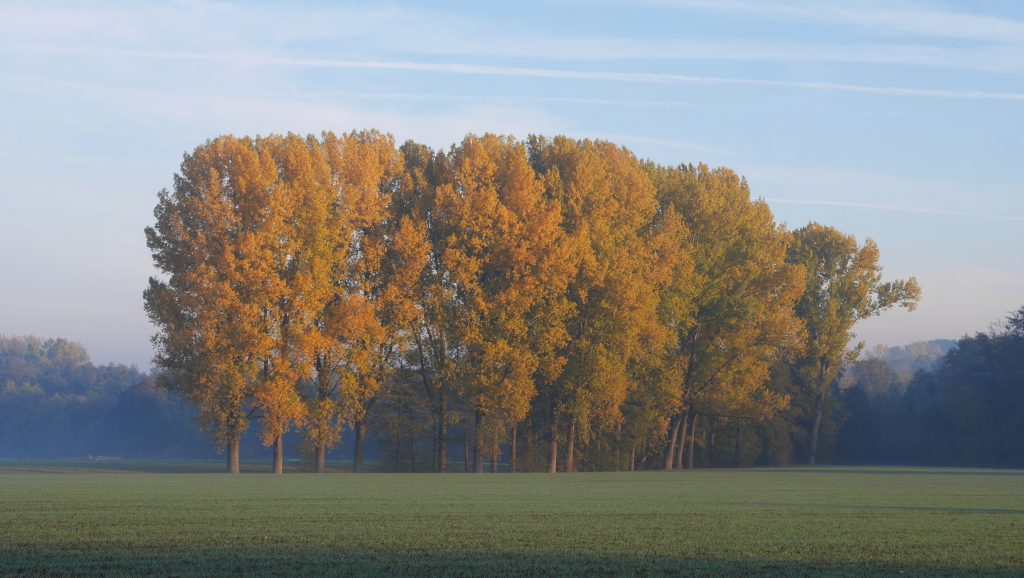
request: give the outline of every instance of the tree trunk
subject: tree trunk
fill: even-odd
[[[468,474],[471,470],[472,464],[472,437],[469,416],[464,412],[463,416],[464,426],[464,472]]]
[[[664,468],[667,472],[674,468],[674,461],[676,450],[677,438],[682,420],[682,416],[677,416],[672,420],[668,438],[668,442],[664,457]]]
[[[819,395],[816,402],[816,412],[812,427],[808,455],[808,465],[815,465],[817,446],[822,418],[824,395]]]
[[[355,444],[353,462],[353,473],[358,473],[362,471],[364,454],[365,438],[365,424],[362,419],[355,422]]]
[[[552,410],[552,416],[550,428],[549,465],[548,473],[557,473],[558,431],[558,414]]]
[[[737,467],[740,465],[741,439],[742,432],[741,431],[741,420],[736,417],[736,436],[734,452],[735,453],[734,460],[735,460],[733,465]]]
[[[575,419],[570,420],[570,426],[568,434],[567,447],[566,472],[571,473],[575,472],[574,452],[575,446],[575,430],[576,426]]]
[[[517,431],[518,423],[514,424],[513,423],[510,452],[510,463],[509,472],[514,474],[517,470]]]
[[[226,471],[230,474],[240,474],[239,451],[241,433],[233,433],[229,435],[229,439],[227,445],[227,464]]]
[[[395,456],[394,469],[395,473],[400,472],[401,454],[401,429],[399,425],[395,430],[396,436]]]
[[[635,455],[636,451],[635,442],[630,449],[630,453],[629,460],[628,471],[633,472],[635,471],[636,467],[635,461],[637,460]]]
[[[615,438],[614,463],[614,471],[621,471],[621,437],[622,421],[620,420],[617,424]]]
[[[432,415],[431,440],[431,471],[437,471],[438,467],[438,424],[436,415]]]
[[[474,473],[483,473],[484,469],[485,451],[483,445],[482,427],[484,418],[481,412],[478,409],[475,413],[475,424],[473,453],[474,463]]]
[[[318,443],[316,447],[316,473],[325,473],[325,457],[326,449],[322,443]]]
[[[498,473],[499,453],[499,446],[496,435],[492,441],[491,452],[490,465],[490,469],[491,473]]]
[[[276,437],[273,446],[273,474],[283,474],[283,442],[282,435],[278,434]]]
[[[439,423],[438,430],[438,472],[445,473],[447,469],[447,396],[443,396],[441,402],[438,413],[438,419]]]
[[[694,456],[695,438],[698,427],[699,415],[695,415],[693,419],[686,456],[687,465],[687,469],[693,469],[694,465]]]
[[[417,463],[418,453],[417,449],[420,442],[414,435],[410,441],[410,460],[411,472],[415,473],[417,469]]]
[[[675,468],[678,470],[684,469],[683,455],[690,423],[690,413],[688,409],[683,417],[683,421],[679,433],[676,450]]]

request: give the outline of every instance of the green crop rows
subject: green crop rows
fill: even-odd
[[[359,474],[228,475],[207,473],[139,473],[123,467],[112,471],[0,464],[0,575],[395,575],[626,575],[701,574],[810,575],[1024,574],[1024,471],[887,468],[836,468],[580,474]]]

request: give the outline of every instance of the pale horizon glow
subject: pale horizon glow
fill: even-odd
[[[610,140],[660,164],[699,163],[729,167],[747,178],[754,196],[766,200],[779,221],[792,230],[814,220],[879,244],[887,277],[918,276],[924,297],[917,312],[890,312],[858,324],[854,331],[871,346],[961,336],[984,330],[1024,303],[1024,189],[1019,175],[1024,131],[1024,4],[1010,0],[963,3],[946,0],[639,0],[568,0],[503,4],[315,1],[281,5],[212,0],[37,2],[16,0],[0,4],[0,117],[7,138],[0,142],[0,228],[5,243],[0,244],[0,334],[68,338],[85,344],[95,361],[150,366],[152,329],[142,309],[142,291],[153,270],[143,235],[160,189],[169,187],[184,153],[217,134],[314,133],[373,128],[437,148],[449,146],[467,133],[539,134]]]

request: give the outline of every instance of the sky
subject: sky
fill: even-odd
[[[814,220],[879,243],[886,277],[917,276],[924,300],[916,312],[893,311],[860,323],[854,330],[868,345],[895,344],[981,332],[1024,302],[1024,2],[983,0],[969,2],[773,0],[568,0],[553,2],[348,3],[344,2],[0,2],[0,313],[0,334],[64,337],[84,343],[96,361],[150,366],[152,329],[142,309],[142,292],[154,270],[144,237],[160,189],[171,187],[183,154],[218,134],[314,133],[374,128],[436,147],[448,147],[468,133],[537,134],[606,139],[627,146],[639,156],[665,164],[704,162],[735,169],[791,230]]]

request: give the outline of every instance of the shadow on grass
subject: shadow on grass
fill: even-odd
[[[532,555],[509,553],[380,552],[347,552],[332,550],[284,550],[269,547],[264,550],[203,549],[199,550],[170,550],[155,552],[130,552],[116,551],[81,554],[44,553],[33,554],[0,552],[0,575],[9,576],[65,575],[140,576],[254,576],[258,575],[402,576],[658,576],[678,575],[702,576],[910,576],[1020,575],[1021,569],[956,569],[909,567],[892,564],[819,565],[781,561],[735,561],[676,559],[657,557],[623,557]]]

